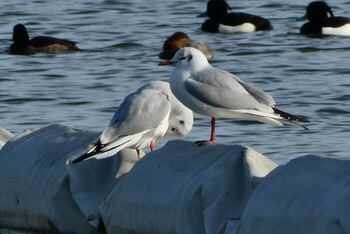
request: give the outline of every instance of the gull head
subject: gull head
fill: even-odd
[[[191,47],[186,47],[179,49],[171,60],[161,62],[159,65],[174,65],[175,67],[176,68],[181,69],[185,69],[185,70],[189,69],[193,71],[196,71],[201,69],[204,68],[209,65],[208,61],[204,54],[202,52],[195,48]]]
[[[179,103],[179,105],[172,105],[172,111],[169,118],[169,127],[165,135],[170,136],[186,136],[191,130],[193,126],[193,112],[182,104],[183,103]]]

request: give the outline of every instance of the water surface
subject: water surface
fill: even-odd
[[[348,154],[350,134],[349,130],[350,118],[350,70],[348,60],[350,56],[350,38],[333,36],[320,38],[310,38],[298,34],[298,29],[303,22],[296,22],[295,19],[305,14],[305,7],[309,1],[268,1],[270,0],[229,2],[233,9],[260,15],[270,19],[276,30],[249,34],[240,33],[225,35],[203,33],[199,29],[204,19],[195,17],[205,9],[207,1],[143,1],[139,0],[127,1],[42,1],[23,1],[15,0],[0,2],[0,18],[2,23],[0,38],[0,126],[14,133],[18,133],[29,128],[39,128],[52,123],[58,123],[76,128],[102,131],[108,124],[114,112],[125,96],[147,82],[153,80],[168,80],[172,67],[157,67],[159,60],[157,56],[161,49],[163,41],[175,31],[184,31],[194,39],[208,44],[215,52],[215,59],[211,62],[214,66],[234,73],[246,82],[251,83],[271,94],[276,100],[276,107],[285,111],[306,116],[310,118],[309,131],[289,126],[278,127],[246,121],[218,119],[217,126],[218,142],[226,144],[242,144],[253,148],[280,164],[286,163],[293,158],[308,154],[314,154],[340,158],[350,158]],[[13,26],[18,23],[26,24],[31,36],[46,35],[70,39],[78,42],[82,52],[51,54],[38,54],[31,56],[19,56],[9,55],[6,51],[10,44]],[[210,133],[210,117],[195,115],[195,124],[191,133],[184,139],[192,141],[207,139]],[[335,15],[349,15],[344,9],[350,9],[350,3],[343,0],[331,1]]]

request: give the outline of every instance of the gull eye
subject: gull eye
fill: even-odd
[[[172,126],[171,131],[175,131],[177,129],[173,127]]]
[[[185,56],[181,56],[180,59],[181,60],[183,60],[187,58]]]
[[[189,55],[189,57],[188,62],[192,60],[193,56],[191,55]]]

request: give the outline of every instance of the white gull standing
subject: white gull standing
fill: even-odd
[[[206,144],[215,143],[216,139],[215,134],[215,121],[217,117],[228,118],[235,118],[255,120],[260,122],[280,126],[287,124],[306,128],[297,122],[309,122],[306,118],[290,114],[274,108],[275,103],[273,98],[265,92],[245,83],[233,74],[213,67],[209,64],[205,56],[198,50],[194,48],[186,47],[177,51],[177,52],[171,60],[161,62],[159,65],[174,65],[175,67],[170,78],[170,87],[175,96],[186,106],[195,112],[204,115],[212,117],[211,124],[211,136],[209,141],[198,141],[197,143],[201,145]]]
[[[141,87],[136,91],[127,96],[117,110],[112,119],[109,125],[100,136],[98,142],[89,150],[84,154],[72,160],[73,164],[91,158],[101,159],[112,156],[124,148],[129,148],[136,149],[139,158],[140,156],[140,150],[148,145],[153,152],[155,142],[165,136],[183,136],[188,134],[192,128],[193,122],[193,112],[179,102],[171,92],[169,83],[160,81],[152,81]]]

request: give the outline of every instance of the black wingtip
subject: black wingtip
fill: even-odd
[[[73,160],[72,159],[72,164],[74,164],[82,161],[90,157],[89,156],[86,152],[85,154]]]
[[[89,152],[90,150],[84,154],[77,158],[73,160],[72,159],[72,164],[74,164],[85,160],[91,157],[92,157],[100,152],[102,147],[103,147],[103,146],[100,141],[93,147],[94,149],[94,150],[90,152]]]
[[[288,120],[299,122],[307,123],[311,122],[305,117],[293,115],[289,113],[282,111],[273,107],[274,113],[275,113]],[[307,129],[306,127],[303,128]]]

